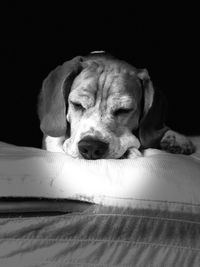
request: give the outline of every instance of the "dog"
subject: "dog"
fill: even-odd
[[[166,101],[161,92],[155,89],[148,73],[147,69],[139,69],[124,61],[116,58],[103,52],[94,52],[86,56],[78,56],[66,62],[52,71],[44,81],[39,98],[38,111],[40,122],[40,127],[44,135],[43,140],[43,148],[49,151],[65,153],[75,158],[94,160],[99,159],[118,159],[133,158],[142,154],[140,153],[148,148],[158,148],[173,153],[190,154],[194,152],[195,148],[191,141],[185,136],[174,131],[165,125]]]

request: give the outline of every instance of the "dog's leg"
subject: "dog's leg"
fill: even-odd
[[[195,151],[195,147],[191,141],[185,136],[174,131],[170,130],[168,130],[164,135],[162,139],[161,140],[160,145],[161,149],[171,153],[181,154],[185,154],[187,155],[191,154]]]
[[[54,152],[60,152],[64,153],[63,146],[64,140],[65,142],[65,138],[64,136],[58,137],[45,136],[43,139],[43,148],[47,150],[47,151]]]
[[[129,148],[127,152],[127,157],[124,158],[132,159],[137,158],[142,156],[141,152],[136,148],[132,147],[133,148]]]

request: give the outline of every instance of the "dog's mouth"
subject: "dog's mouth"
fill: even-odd
[[[129,149],[120,157],[117,159],[130,159],[137,158],[142,156],[142,152],[141,150],[136,148],[132,148],[131,150]]]
[[[130,153],[128,149],[120,158],[117,159],[127,159]]]

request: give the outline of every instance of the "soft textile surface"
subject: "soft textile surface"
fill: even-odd
[[[97,203],[64,215],[51,216],[15,217],[1,214],[0,223],[0,266],[34,267],[39,266],[51,267],[82,266],[86,267],[95,266],[119,266],[123,267],[134,266],[191,266],[200,267],[200,155],[199,150],[191,156],[173,155],[155,150],[147,150],[144,157],[133,160],[77,161],[58,153],[54,154],[37,149],[17,147],[2,143],[0,147],[0,195],[4,197],[14,196],[59,198],[82,199]],[[196,138],[194,142],[199,143],[200,139]],[[48,203],[44,208],[48,209]]]
[[[189,209],[193,207],[189,205],[188,212],[170,212],[171,209],[176,209],[176,203],[169,203],[165,207],[165,212],[159,209],[152,211],[150,207],[145,209],[141,204],[140,208],[131,209],[107,207],[103,206],[93,206],[84,212],[67,214],[60,216],[37,217],[27,218],[8,218],[0,219],[0,266],[36,267],[40,266],[44,267],[66,267],[70,266],[99,267],[108,267],[157,266],[200,267],[200,214],[193,214]]]
[[[144,157],[140,157],[132,160],[102,160],[92,161],[72,159],[61,153],[52,153],[38,149],[13,146],[1,142],[0,151],[0,197],[7,197],[13,196],[30,197],[65,198],[84,200],[102,204],[127,207],[131,206],[135,207],[135,199],[159,201],[182,202],[200,205],[200,155],[198,150],[193,156],[175,155],[170,154],[157,150],[146,150]],[[196,137],[196,143],[200,140]]]

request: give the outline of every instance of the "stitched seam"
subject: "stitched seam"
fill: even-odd
[[[188,223],[200,225],[200,222],[196,221],[198,222],[194,221],[186,220],[169,218],[161,217],[146,216],[140,215],[128,215],[118,214],[120,215],[116,214],[109,214],[109,216],[115,215],[121,217],[129,217],[140,218],[144,219],[143,218],[147,219],[146,218],[148,219],[164,221],[173,221],[183,223]],[[103,213],[102,215],[104,215]],[[106,214],[105,215],[106,217]]]
[[[200,222],[193,221],[181,219],[177,219],[162,217],[147,216],[143,215],[124,214],[113,213],[109,214],[105,213],[100,213],[96,214],[86,214],[83,216],[82,217],[95,217],[106,216],[104,217],[110,216],[115,217],[113,216],[120,217],[125,217],[136,218],[149,219],[163,221],[172,221],[182,223],[188,223],[200,225]],[[73,217],[73,213],[72,215],[69,215],[69,217]],[[81,213],[80,216],[81,217]]]
[[[104,243],[102,242],[113,243],[132,244],[141,246],[144,245],[149,246],[147,245],[158,247],[156,246],[171,248],[175,248],[183,250],[189,250],[200,251],[200,248],[196,248],[189,246],[183,246],[173,245],[158,243],[149,242],[131,241],[127,240],[105,239],[75,239],[77,238],[71,239],[57,239],[52,238],[48,239],[40,238],[29,238],[31,239],[25,238],[0,238],[0,240],[5,241],[44,241],[49,242],[47,241],[64,243],[68,242],[72,242],[72,241],[84,243],[91,242],[95,242]]]
[[[47,263],[55,263],[59,264],[60,267],[60,264],[69,264],[77,266],[77,265],[80,266],[88,266],[86,267],[90,266],[105,267],[132,267],[132,265],[128,265],[114,264],[115,265],[111,264],[102,264],[104,263],[100,264],[96,263],[80,262],[73,261],[57,260],[58,261],[54,260],[50,260],[48,261],[44,261],[40,262],[40,266],[42,266]],[[38,265],[32,264],[34,265],[30,265],[30,267],[38,267]],[[155,265],[154,267],[156,267]]]
[[[103,264],[93,263],[83,262],[67,261],[57,261],[53,260],[51,261],[42,261],[42,264],[51,263],[58,263],[59,265],[64,263],[65,264],[69,264],[77,266],[77,265],[80,266],[88,266],[86,267],[90,266],[105,267],[131,267],[134,265],[129,265],[113,264],[115,265],[111,264]],[[160,267],[160,265],[150,264],[148,264],[148,267]],[[136,265],[142,267],[143,267],[143,265],[139,264],[141,265]],[[167,265],[164,265],[166,264],[162,265],[164,267]],[[199,258],[198,254],[197,257]],[[135,262],[131,263],[134,264],[134,263]],[[36,265],[32,266],[34,267]]]
[[[115,217],[113,216],[120,217],[139,218],[145,219],[149,219],[161,221],[169,221],[183,223],[188,223],[193,224],[200,225],[200,222],[198,221],[193,221],[182,219],[178,219],[162,217],[158,216],[159,217],[151,216],[140,215],[126,214],[110,213],[106,213],[88,214],[83,214],[79,213],[81,214],[71,214],[54,216],[52,216],[52,220],[54,217],[58,218],[58,216],[59,216],[60,219],[66,219],[70,217],[71,218],[76,218],[76,216],[81,217],[95,217],[106,216],[110,216]],[[13,221],[30,220],[30,218],[19,218],[12,220],[14,218],[9,218],[13,223]],[[7,220],[9,219],[7,218],[6,218],[2,220]],[[46,218],[44,217],[38,217],[41,218]],[[4,226],[2,225],[0,224],[0,226]],[[1,217],[0,221],[2,219]]]
[[[77,266],[77,265],[82,266],[90,266],[105,267],[131,267],[131,265],[122,265],[116,264],[112,265],[114,264],[110,265],[111,264],[107,265],[109,264],[99,264],[84,262],[81,263],[72,261],[65,261],[62,263],[74,265]],[[56,262],[55,263],[58,261],[46,261],[46,263]]]
[[[104,216],[108,216],[127,217],[137,218],[148,219],[157,220],[164,221],[162,220],[167,221],[173,221],[181,223],[188,223],[200,225],[200,222],[193,221],[181,219],[177,219],[162,217],[157,217],[141,215],[122,214],[114,213],[109,214],[108,212],[108,214],[104,213],[101,213],[97,214],[86,214],[82,217],[91,217],[95,216],[97,217]],[[69,215],[69,217],[73,217],[73,213],[72,215]],[[81,217],[81,214],[80,215]]]
[[[175,202],[160,200],[139,199],[133,198],[126,198],[126,200],[132,200],[148,202],[165,204],[176,205],[188,206],[191,207],[200,208],[200,204],[192,204],[184,202]],[[87,208],[86,211],[80,212],[73,212],[73,214],[70,214],[58,215],[59,217],[60,218],[68,216],[80,215],[87,215]],[[10,220],[15,221],[19,221],[24,220],[22,221],[30,220],[30,218],[9,218]],[[110,196],[102,196],[102,198],[104,197],[114,199],[120,199],[124,200],[124,198],[117,198]],[[102,207],[106,207],[106,205],[98,204],[95,205]],[[113,206],[113,208],[122,208],[123,210],[123,207],[119,207],[116,205],[117,206]],[[134,210],[136,208],[132,207],[126,207],[125,209],[130,208]],[[45,218],[45,216],[39,216],[39,218]],[[155,209],[155,208],[150,207],[152,208],[147,208],[151,210]],[[88,209],[92,209],[93,211],[93,207],[89,207]],[[163,207],[156,207],[156,210],[157,209],[161,208]],[[4,220],[4,218],[0,218],[0,220]],[[192,214],[196,214],[197,213],[191,212]],[[56,216],[48,216],[51,217],[58,217]],[[109,208],[112,205],[108,205]],[[68,212],[66,209],[66,213]],[[94,202],[93,204],[95,204]],[[97,215],[96,213],[95,215]],[[8,219],[7,217],[6,219]]]
[[[97,196],[97,198],[102,198],[106,197],[105,198],[125,200],[134,200],[138,201],[151,202],[155,203],[172,204],[185,205],[189,206],[200,207],[200,204],[194,204],[186,202],[175,201],[159,200],[144,199],[132,198],[115,197],[106,195],[100,195],[102,196]],[[105,206],[106,205],[98,204],[101,206]]]

